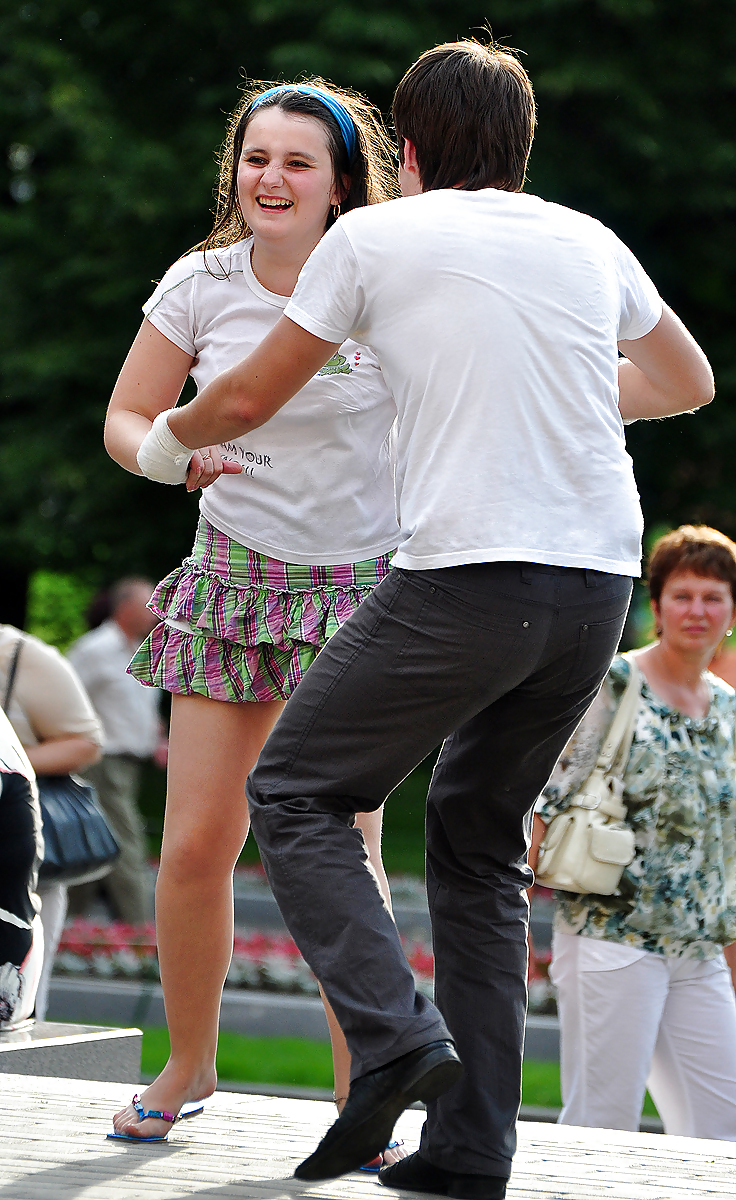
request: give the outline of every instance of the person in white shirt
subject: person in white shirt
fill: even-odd
[[[41,973],[44,953],[43,928],[39,911],[41,904],[37,893],[38,871],[43,851],[41,814],[34,772],[17,735],[4,712],[0,707],[0,837],[3,871],[0,887],[0,1030],[12,1030],[32,1018]]]
[[[111,617],[78,639],[68,650],[68,657],[85,688],[102,723],[105,738],[103,758],[84,772],[97,790],[99,801],[120,846],[120,856],[102,884],[115,918],[137,926],[152,918],[145,832],[138,805],[142,763],[152,757],[161,767],[166,765],[166,742],[159,713],[159,690],[144,687],[126,671],[131,657],[157,622],[147,605],[154,585],[140,578],[125,578],[113,585],[110,592]],[[69,889],[72,909],[98,889],[95,884]]]
[[[596,694],[619,641],[640,556],[641,516],[621,418],[662,417],[710,402],[714,383],[707,360],[627,248],[595,219],[521,193],[536,118],[532,86],[518,60],[506,51],[466,40],[424,53],[399,84],[394,102],[403,200],[346,215],[312,252],[281,321],[256,351],[207,387],[190,406],[157,418],[138,458],[150,476],[182,482],[195,447],[236,437],[268,420],[348,335],[361,339],[376,355],[397,403],[397,498],[401,535],[391,574],[334,637],[288,703],[247,784],[252,824],[271,884],[292,935],[325,988],[351,1048],[352,1080],[348,1104],[318,1147],[295,1171],[299,1179],[329,1178],[352,1169],[387,1138],[399,1113],[416,1099],[429,1103],[419,1151],[379,1173],[386,1186],[485,1200],[503,1198],[514,1152],[526,1002],[527,840],[531,809],[567,739]],[[427,801],[427,883],[433,925],[436,1007],[418,993],[394,926],[360,852],[352,814],[378,806],[416,763],[445,738]]]
[[[100,759],[103,736],[101,723],[75,670],[56,648],[10,625],[0,623],[0,701],[29,761],[37,780],[77,772],[86,776]],[[41,944],[43,963],[35,995],[35,1016],[44,1021],[48,1005],[52,968],[67,912],[68,890],[64,882],[44,880],[36,888],[42,904],[40,918],[43,929]]]
[[[213,1092],[220,998],[232,951],[232,871],[249,828],[244,781],[280,711],[323,645],[387,573],[397,538],[391,439],[396,408],[374,353],[348,338],[305,381],[293,403],[254,435],[213,444],[190,465],[187,487],[203,489],[193,555],[158,586],[151,603],[161,622],[134,657],[129,670],[141,681],[172,692],[171,752],[165,826],[156,896],[158,947],[172,1049],[169,1063],[141,1100],[147,1109],[176,1115],[186,1100],[197,1100]],[[388,141],[377,114],[365,100],[320,82],[248,89],[231,123],[221,167],[220,202],[214,230],[204,246],[173,264],[144,307],[145,319],[117,383],[108,414],[106,443],[113,457],[129,470],[141,472],[135,457],[152,420],[176,402],[188,373],[200,389],[262,341],[280,319],[308,254],[342,213],[385,200],[397,191]],[[381,809],[356,819],[387,905],[391,901],[380,853]],[[165,1136],[171,1123],[165,1118],[144,1118],[130,1105],[114,1118],[119,1137]],[[329,1007],[338,1109],[347,1099],[350,1061],[344,1037]],[[400,1148],[388,1147],[388,1162],[402,1156]]]

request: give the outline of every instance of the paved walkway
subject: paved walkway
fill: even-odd
[[[176,1128],[168,1144],[133,1146],[105,1139],[112,1111],[130,1098],[130,1086],[5,1075],[0,1086],[0,1200],[178,1200],[185,1197],[213,1200],[290,1200],[302,1197],[330,1200],[387,1200],[392,1193],[379,1188],[373,1176],[358,1173],[327,1184],[303,1186],[292,1178],[293,1167],[311,1150],[333,1117],[332,1106],[320,1102],[218,1093],[208,1102],[205,1114]],[[520,1147],[508,1200],[701,1200],[736,1196],[736,1144],[529,1124],[519,1126]],[[400,1133],[413,1149],[424,1114],[412,1110],[401,1117]]]

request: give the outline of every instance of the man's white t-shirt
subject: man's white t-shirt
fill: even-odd
[[[663,308],[656,289],[632,254],[609,229],[590,217],[529,195],[489,189],[473,192],[444,189],[347,213],[323,238],[306,263],[284,315],[317,337],[337,343],[352,336],[373,349],[397,404],[397,499],[402,537],[393,564],[412,570],[490,561],[515,560],[639,575],[642,515],[618,406],[618,340],[639,338],[655,328]]]
[[[244,474],[222,476],[202,493],[201,512],[215,527],[239,543],[279,560],[301,564],[326,565],[355,562],[376,557],[394,548],[398,540],[390,434],[397,412],[374,353],[348,338],[345,342],[332,360],[290,402],[260,428],[221,447],[223,456],[243,464]],[[207,252],[207,269],[202,252],[190,253],[171,267],[142,310],[150,322],[176,345],[196,359],[190,371],[199,389],[244,358],[265,338],[281,316],[288,298],[269,292],[256,280],[250,261],[251,238],[226,248]]]

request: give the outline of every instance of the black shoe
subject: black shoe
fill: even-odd
[[[388,1187],[409,1191],[426,1192],[450,1197],[454,1200],[505,1200],[507,1179],[499,1177],[469,1174],[457,1174],[432,1165],[415,1152],[407,1157],[381,1169],[378,1176],[380,1183]]]
[[[374,1158],[388,1145],[395,1122],[403,1111],[417,1100],[427,1102],[436,1099],[456,1082],[462,1073],[462,1066],[452,1043],[448,1041],[436,1041],[420,1047],[382,1067],[356,1079],[351,1085],[348,1099],[338,1119],[328,1131],[313,1154],[298,1166],[294,1173],[296,1178],[311,1181],[332,1178],[354,1170]]]

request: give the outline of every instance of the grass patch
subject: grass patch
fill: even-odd
[[[561,1108],[560,1077],[560,1071],[558,1062],[525,1060],[523,1067],[522,1098],[522,1104],[538,1107]]]
[[[432,754],[413,771],[391,794],[385,807],[382,845],[384,864],[389,873],[424,877],[425,836],[424,829],[426,796],[436,755]],[[159,856],[163,826],[166,785],[165,773],[146,760],[143,765],[139,805],[145,822],[150,854],[155,857]],[[239,861],[241,865],[257,865],[260,861],[255,839],[249,835]]]
[[[294,1038],[255,1038],[222,1031],[219,1037],[217,1060],[218,1075],[224,1080],[333,1089],[333,1081],[330,1044]],[[156,1075],[166,1063],[169,1052],[168,1031],[164,1028],[146,1028],[143,1032],[143,1042],[141,1072],[145,1075]]]
[[[221,1031],[218,1045],[217,1068],[220,1079],[230,1081],[332,1089],[333,1084],[330,1044],[294,1038],[255,1038]],[[559,1063],[527,1060],[523,1066],[522,1104],[538,1107],[559,1108],[561,1104]],[[143,1034],[142,1073],[147,1076],[156,1075],[165,1065],[169,1051],[168,1031],[163,1028],[145,1028]],[[657,1117],[657,1112],[648,1092],[643,1111],[645,1115]]]

